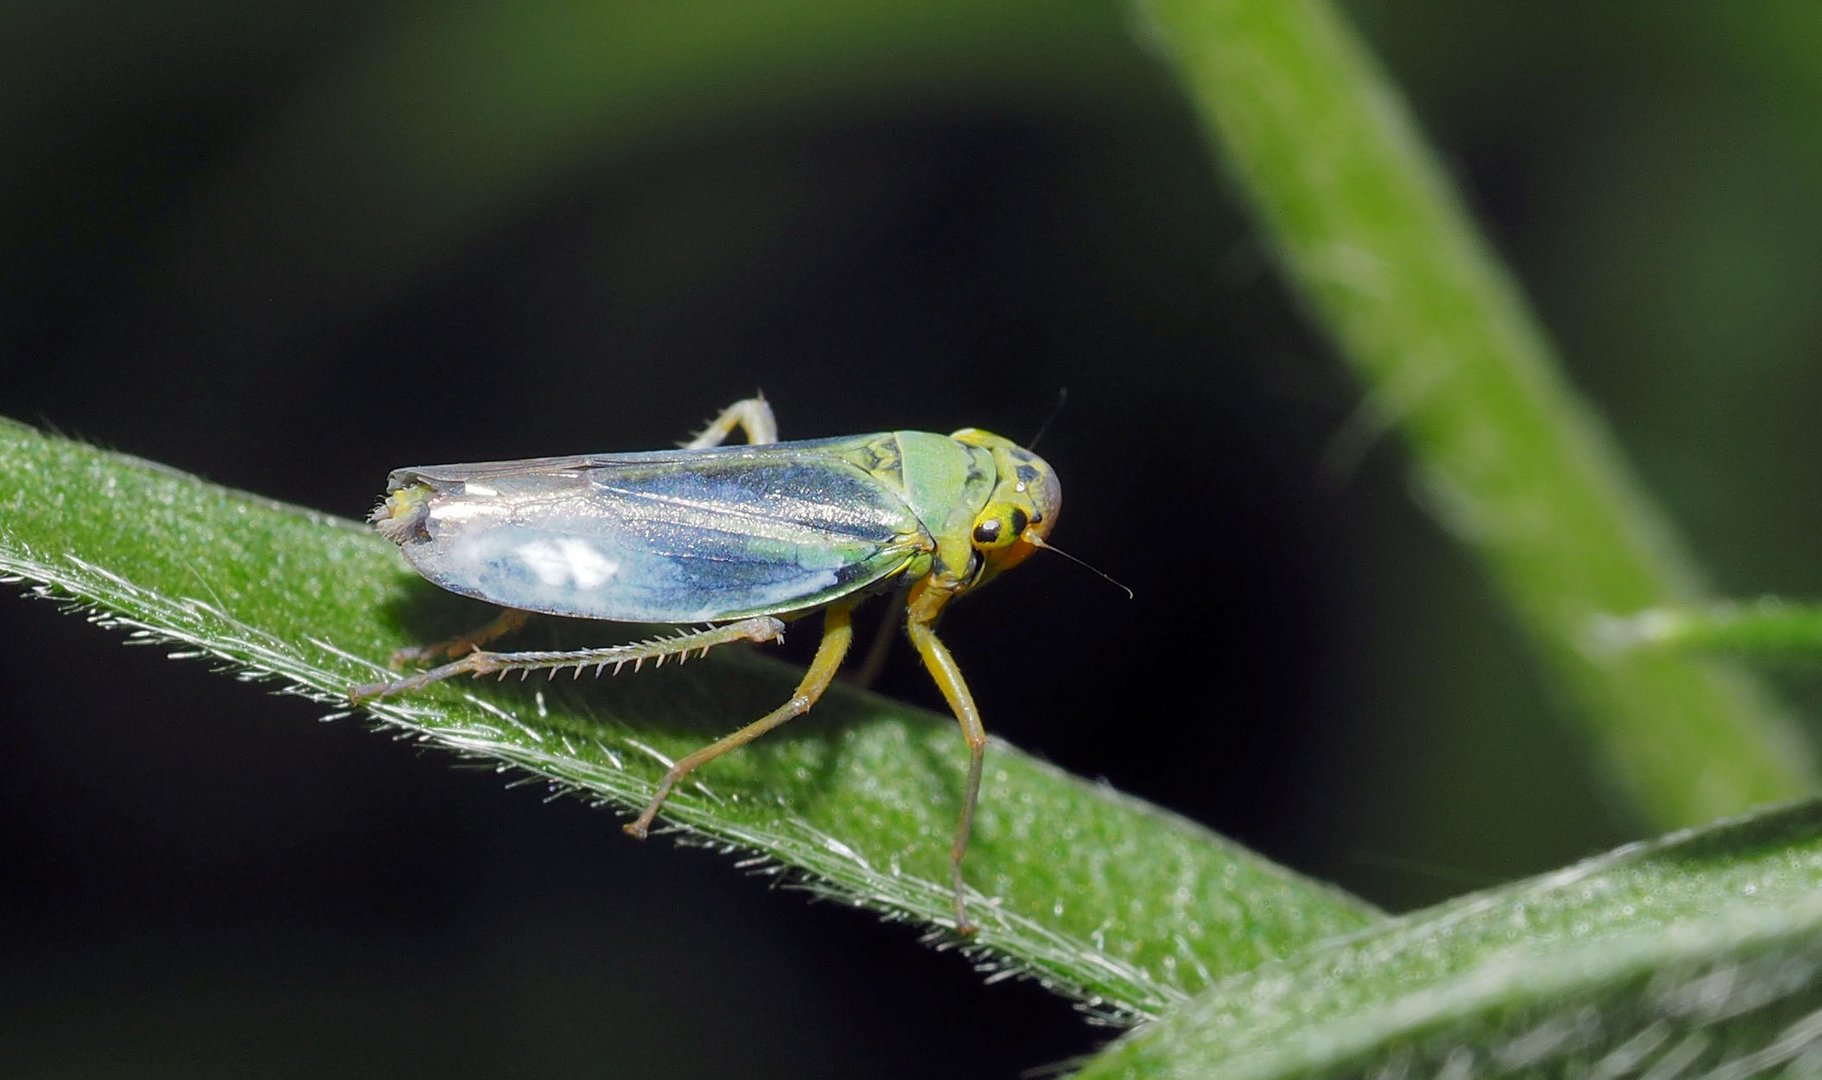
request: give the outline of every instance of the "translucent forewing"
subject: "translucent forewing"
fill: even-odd
[[[889,434],[790,443],[406,468],[392,473],[389,526],[415,570],[441,587],[506,607],[542,613],[633,622],[693,623],[788,612],[822,605],[901,573],[935,543],[902,492],[898,435]]]

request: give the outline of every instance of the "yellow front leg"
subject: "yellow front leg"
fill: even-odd
[[[978,928],[967,917],[961,864],[969,843],[983,775],[986,737],[979,711],[953,657],[935,633],[935,622],[943,607],[956,593],[956,588],[930,577],[913,586],[907,602],[906,633],[958,720],[970,755],[959,818],[950,855],[956,928],[959,933],[972,936]]]

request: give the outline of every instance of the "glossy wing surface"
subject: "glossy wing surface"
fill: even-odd
[[[431,488],[421,525],[401,545],[418,572],[445,588],[509,607],[563,615],[627,621],[689,623],[799,610],[854,592],[893,574],[930,543],[920,523],[891,486],[869,469],[866,438],[402,469],[392,475],[394,490],[422,482]]]

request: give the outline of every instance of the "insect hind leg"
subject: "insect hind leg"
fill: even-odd
[[[511,671],[576,669],[613,667],[617,671],[629,662],[637,668],[649,660],[661,665],[669,657],[687,658],[690,653],[704,653],[711,647],[735,641],[762,642],[783,639],[783,622],[770,616],[758,616],[710,628],[642,642],[580,650],[497,653],[477,649],[451,663],[396,680],[371,683],[352,688],[349,695],[352,705],[412,691],[454,676],[496,674],[502,676]]]
[[[683,446],[687,449],[704,449],[722,444],[736,427],[745,434],[748,443],[755,445],[776,443],[778,439],[776,419],[768,402],[760,395],[734,403],[726,408],[697,435]]]

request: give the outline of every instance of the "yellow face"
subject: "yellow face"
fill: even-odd
[[[972,584],[980,584],[1019,563],[1040,547],[1055,524],[1062,502],[1060,484],[1053,469],[1043,459],[1003,437],[971,427],[952,433],[952,439],[991,451],[996,468],[997,485],[972,525],[971,542],[981,559],[982,572]]]

